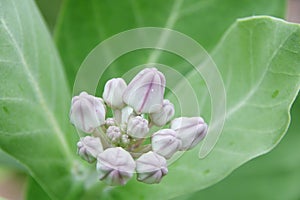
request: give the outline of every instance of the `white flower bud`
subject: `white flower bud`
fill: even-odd
[[[98,98],[88,94],[85,92],[81,92],[79,96],[76,96],[72,98],[72,103],[70,115],[70,119],[71,123],[75,125],[75,127],[87,133],[90,133],[94,131],[94,129],[104,124],[105,122],[105,118],[106,110],[101,98]]]
[[[121,139],[121,143],[125,145],[128,145],[130,142],[129,136],[127,134],[123,134],[125,135],[122,135]]]
[[[177,138],[176,137],[176,133],[174,130],[170,129],[163,129],[157,132],[152,135],[152,141],[151,139],[152,144],[152,148],[154,152],[158,153],[159,155],[163,156],[167,159],[171,158],[173,155],[175,153],[180,149],[181,145],[181,141]]]
[[[137,74],[129,84],[125,91],[123,95],[123,99],[125,103],[129,105],[138,113],[150,113],[157,112],[162,106],[165,87],[166,81],[164,75],[155,68],[146,68]]]
[[[148,121],[140,116],[136,116],[129,119],[127,129],[127,133],[132,136],[138,138],[144,138],[147,134],[149,132]]]
[[[136,160],[136,162],[137,180],[146,183],[151,184],[160,182],[163,176],[165,176],[168,172],[166,160],[165,158],[151,151],[145,154],[144,154]]]
[[[155,113],[151,113],[150,115],[151,119],[151,122],[157,126],[163,126],[173,117],[175,112],[174,110],[174,106],[169,100],[165,99],[163,102],[163,106],[162,107],[159,111]]]
[[[106,131],[107,137],[114,143],[119,141],[122,135],[120,128],[116,126],[110,126]]]
[[[103,148],[99,138],[88,136],[87,136],[83,138],[80,138],[80,140],[77,144],[78,150],[78,154],[85,160],[91,163],[92,162],[96,160],[98,153],[99,155],[102,151],[103,153]]]
[[[133,175],[135,168],[136,167],[135,162],[129,153],[122,148],[120,147],[117,147],[113,148],[109,148],[105,150],[105,151],[98,155],[97,166],[97,170],[99,173],[100,180],[104,180],[107,184],[112,185],[125,185],[128,181]]]
[[[207,132],[207,125],[201,117],[190,117],[192,118],[184,117],[174,119],[171,123],[171,129],[175,130],[176,134],[176,137],[182,141],[182,145],[180,149],[181,150],[188,150],[192,148],[198,144],[205,136]]]
[[[114,119],[112,118],[107,118],[105,122],[105,124],[107,127],[116,125],[116,123]]]
[[[104,100],[111,108],[116,109],[120,109],[124,107],[125,105],[125,103],[123,101],[123,94],[127,86],[126,82],[121,78],[113,78],[106,83],[104,88],[103,97]]]

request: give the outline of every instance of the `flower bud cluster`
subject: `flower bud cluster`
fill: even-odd
[[[105,85],[103,95],[103,100],[83,92],[78,96],[73,97],[70,115],[70,122],[80,131],[90,135],[81,138],[77,144],[78,150],[78,154],[85,160],[91,163],[97,161],[96,168],[99,174],[99,179],[110,185],[125,185],[132,177],[135,171],[137,174],[137,180],[149,184],[159,183],[168,172],[167,162],[176,152],[189,150],[196,146],[205,136],[207,132],[207,125],[201,117],[182,117],[172,120],[175,113],[174,106],[170,101],[164,98],[164,94],[166,81],[164,75],[155,68],[146,68],[137,74],[128,85],[122,78],[114,78],[108,81]],[[161,129],[154,133],[150,131],[153,126],[164,127],[170,123],[169,128]],[[108,108],[113,115],[106,118]],[[150,145],[145,138],[150,136]]]

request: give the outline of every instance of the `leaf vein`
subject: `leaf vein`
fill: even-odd
[[[267,73],[268,72],[272,62],[276,56],[280,51],[283,47],[283,46],[288,40],[297,30],[296,27],[283,41],[273,53],[270,59],[267,64],[267,66],[260,79],[258,82],[238,103],[230,109],[229,108],[226,117],[227,118],[228,118],[238,110],[245,105],[245,104],[255,93],[258,89],[259,87],[262,83]]]

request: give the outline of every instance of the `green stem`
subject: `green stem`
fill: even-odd
[[[107,148],[111,147],[111,145],[109,141],[109,140],[104,132],[101,128],[97,128],[96,130],[95,128],[94,135],[95,136],[99,137],[103,147],[103,149],[107,149]]]

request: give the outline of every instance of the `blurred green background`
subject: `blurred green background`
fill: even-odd
[[[196,199],[233,199],[282,200],[300,200],[300,136],[299,132],[300,128],[300,98],[299,95],[292,108],[292,122],[287,134],[276,148],[267,154],[251,161],[236,170],[228,177],[219,183],[206,189],[192,194],[188,194],[175,199],[191,200]],[[0,172],[0,196],[5,198],[14,200],[19,199],[23,199],[23,194],[26,189],[26,177],[22,173],[26,170],[7,156],[1,153],[0,158],[0,163],[6,163],[2,165]],[[59,0],[35,0],[49,28],[49,31],[55,35],[55,27],[56,23],[60,23],[58,16],[60,12],[64,12],[64,5],[71,0],[63,1]],[[284,13],[280,10],[286,10],[286,17],[288,21],[300,22],[300,1],[296,0],[289,1],[288,7],[276,7],[272,8],[274,0],[264,1],[269,2],[270,12],[279,13],[279,17],[283,17]],[[236,7],[230,12],[236,12],[236,17],[244,17],[242,13],[243,3],[246,1],[232,0],[230,2]],[[83,52],[89,52],[96,41],[93,41]],[[62,59],[65,65],[68,65],[68,59],[62,56]],[[205,46],[209,49],[213,47],[213,41],[212,43]],[[263,14],[263,11],[258,11],[251,14]],[[218,30],[220,34],[226,30],[226,25],[224,29]],[[233,22],[233,18],[225,22],[229,24]],[[216,34],[215,43],[220,36]],[[81,62],[83,58],[79,58],[77,64]],[[286,3],[284,1],[280,1],[283,5]],[[255,0],[259,3],[262,0]],[[276,0],[276,6],[279,2]]]

